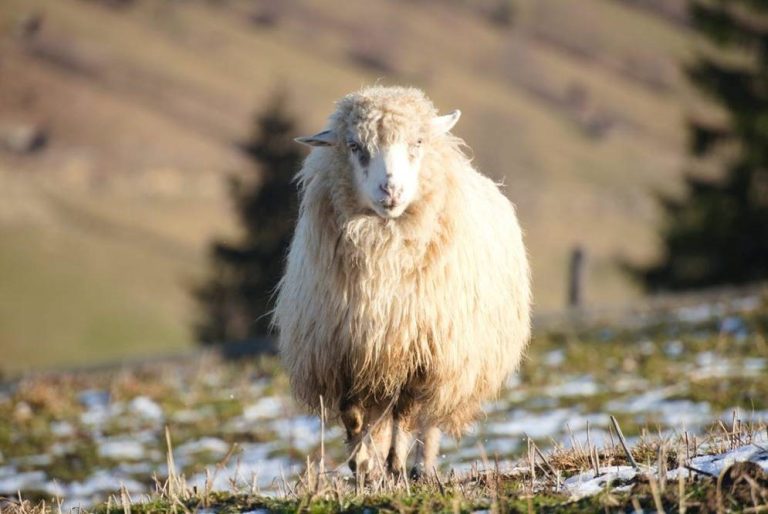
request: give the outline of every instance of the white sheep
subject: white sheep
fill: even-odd
[[[419,89],[374,86],[340,99],[325,131],[296,140],[314,147],[298,174],[301,203],[295,234],[288,254],[285,274],[279,286],[273,322],[279,331],[279,349],[297,399],[317,412],[321,395],[330,413],[339,415],[347,431],[351,469],[374,475],[384,462],[395,475],[405,469],[411,431],[419,430],[415,472],[434,469],[441,429],[458,437],[498,392],[508,375],[517,369],[530,335],[530,277],[527,257],[514,207],[493,182],[475,170],[461,150],[462,141],[449,133],[461,112],[438,116],[432,102]]]

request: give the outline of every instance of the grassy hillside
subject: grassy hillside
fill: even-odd
[[[654,255],[655,207],[649,191],[676,188],[683,163],[685,92],[678,66],[690,53],[690,37],[669,8],[655,8],[653,2],[518,0],[509,27],[492,21],[498,2],[350,2],[298,0],[289,2],[218,0],[105,2],[78,0],[5,0],[0,7],[2,75],[14,79],[0,83],[0,124],[37,124],[49,130],[49,145],[34,155],[20,156],[0,149],[0,257],[0,317],[3,348],[19,348],[9,368],[60,362],[57,347],[73,359],[106,358],[151,347],[161,350],[188,344],[194,311],[187,297],[189,281],[204,274],[206,244],[214,235],[235,233],[223,178],[248,166],[233,144],[247,135],[252,114],[278,89],[286,89],[307,131],[319,129],[337,97],[368,82],[408,83],[424,87],[442,111],[459,108],[465,113],[455,131],[472,147],[478,167],[505,185],[505,191],[518,205],[533,261],[537,307],[542,310],[562,305],[567,251],[578,242],[588,251],[587,300],[594,305],[627,301],[638,293],[614,265],[618,256],[644,261]],[[39,15],[40,29],[22,38],[20,26]],[[67,309],[53,299],[64,289]],[[81,355],[67,344],[94,349]]]

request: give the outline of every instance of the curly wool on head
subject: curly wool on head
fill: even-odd
[[[298,176],[301,204],[296,230],[278,292],[273,322],[279,332],[279,348],[297,399],[318,411],[321,398],[337,414],[345,397],[352,395],[367,406],[389,401],[411,386],[419,400],[414,418],[419,424],[437,426],[457,435],[481,413],[482,404],[496,395],[508,375],[516,370],[530,335],[530,279],[526,253],[514,208],[491,180],[474,170],[461,149],[461,139],[433,130],[437,109],[419,89],[376,86],[346,96],[339,101],[325,132],[332,141],[341,141],[356,136],[369,152],[398,141],[419,145],[421,156],[418,194],[399,218],[385,219],[361,205],[347,149],[342,143],[313,148]]]
[[[338,102],[336,112],[331,116],[331,120],[339,134],[346,134],[351,131],[356,131],[370,148],[383,144],[390,144],[398,140],[406,140],[430,136],[429,121],[437,115],[437,110],[422,91],[414,88],[390,87],[377,86],[347,95]]]

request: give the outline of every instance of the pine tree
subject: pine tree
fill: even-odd
[[[300,167],[302,156],[299,147],[293,140],[297,133],[296,124],[287,110],[284,96],[276,96],[264,112],[256,116],[252,137],[239,147],[254,162],[249,179],[230,178],[230,192],[237,216],[243,230],[243,237],[238,242],[214,241],[211,246],[212,278],[194,292],[203,313],[203,318],[196,328],[198,339],[205,344],[242,340],[266,335],[269,331],[269,313],[272,307],[272,296],[283,269],[284,260],[296,220],[298,204],[296,187],[292,179]]]
[[[635,272],[649,289],[682,289],[716,285],[744,283],[768,278],[768,0],[691,0],[690,7],[692,25],[709,45],[710,50],[703,53],[687,71],[692,83],[727,114],[727,122],[719,125],[695,119],[689,121],[691,154],[701,160],[722,159],[722,177],[716,180],[704,178],[701,174],[687,173],[685,179],[686,193],[683,199],[661,198],[665,219],[662,232],[665,254],[663,262]],[[736,148],[735,156],[723,157],[723,148]]]

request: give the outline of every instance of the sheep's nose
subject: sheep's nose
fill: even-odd
[[[380,184],[379,188],[384,194],[393,199],[399,196],[401,192],[401,188],[398,187],[390,183],[384,183]]]

